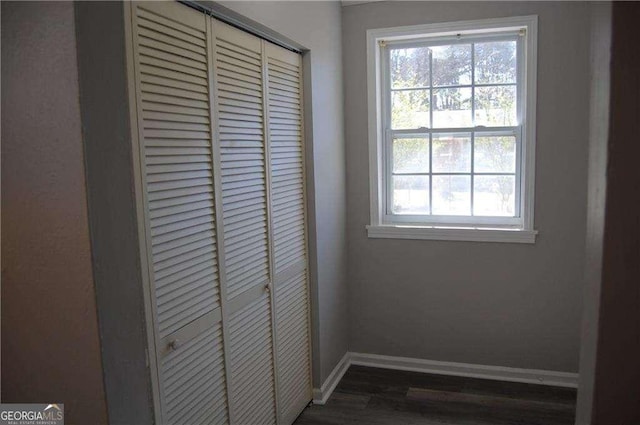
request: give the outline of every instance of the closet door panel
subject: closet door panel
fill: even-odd
[[[177,88],[176,79],[149,75],[147,71],[161,71],[167,63],[180,62],[180,56],[167,54],[155,64],[139,67],[139,88],[142,117],[140,121],[142,133],[141,143],[144,154],[147,200],[159,335],[163,338],[219,306],[219,296],[214,225],[213,184],[211,176],[211,139],[207,96],[208,82],[204,78],[198,86]],[[170,20],[159,14],[174,9],[184,13],[181,6],[170,3],[163,6],[140,4],[136,7],[138,28],[154,28],[144,35],[137,33],[138,53],[141,66],[149,58],[161,56],[168,45],[166,38],[176,39],[178,33],[205,42],[206,30],[204,17],[188,14],[190,26]],[[201,125],[183,121],[181,113],[170,113],[164,116],[149,115],[165,105],[179,105],[203,117]],[[206,78],[207,51],[196,54],[198,67]]]
[[[234,423],[241,424],[276,424],[272,347],[270,302],[268,294],[264,294],[257,299],[235,312],[231,317],[230,323],[233,390],[233,401],[238,407]]]
[[[232,417],[233,424],[276,424],[276,407],[272,305],[270,289],[271,278],[269,244],[268,184],[266,148],[262,58],[262,40],[213,19],[215,46],[216,116],[220,155],[219,165],[224,241],[224,283],[226,290],[225,304],[228,308],[230,317],[227,328],[230,341],[230,366]]]
[[[265,285],[269,279],[269,256],[268,249],[265,149],[261,56],[261,40],[221,23],[215,22],[216,47],[217,105],[223,209],[227,297],[231,300],[257,285]]]
[[[268,44],[267,55],[269,98],[269,129],[271,165],[272,198],[275,268],[277,274],[294,265],[306,262],[305,218],[304,209],[303,151],[302,138],[301,93],[299,55]]]
[[[168,2],[131,3],[132,33],[138,134],[137,147],[140,153],[140,180],[145,222],[145,250],[156,346],[155,350],[161,408],[160,422],[165,424],[200,423],[228,423],[221,316],[221,304],[213,179],[210,64],[207,22],[204,15],[178,3]]]
[[[222,345],[222,330],[219,322],[192,339],[179,350],[168,353],[162,360],[162,373],[164,378],[166,417],[164,423],[177,424],[223,424],[228,423],[225,394],[226,390],[225,381],[224,361],[222,351],[215,348]]]
[[[286,278],[276,284],[276,314],[277,344],[278,361],[277,370],[279,382],[279,399],[280,413],[283,424],[291,424],[312,398],[311,389],[310,339],[308,324],[308,291],[306,270],[303,269],[289,278]]]
[[[299,55],[265,42],[268,95],[268,128],[271,192],[271,205],[273,236],[273,258],[275,269],[275,316],[279,413],[282,424],[291,424],[311,399],[309,310],[304,179],[304,157],[301,98],[302,93],[300,59]]]

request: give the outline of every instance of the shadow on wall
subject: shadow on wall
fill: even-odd
[[[2,247],[2,402],[64,403],[68,423],[107,423],[91,261],[80,117],[73,2],[2,2]]]

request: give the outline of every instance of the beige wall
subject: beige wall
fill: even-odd
[[[73,6],[71,2],[18,3],[2,1],[2,344],[2,402],[64,402],[68,424],[103,424],[107,423],[92,271],[85,188],[85,181],[79,105]]]
[[[350,350],[354,351],[446,361],[577,372],[585,247],[588,133],[589,113],[589,65],[590,5],[584,2],[379,2],[343,8],[343,49],[347,175],[348,272],[350,311]],[[535,227],[540,233],[535,245],[407,240],[367,239],[365,227],[369,220],[369,184],[367,130],[366,29],[532,14],[539,16]]]

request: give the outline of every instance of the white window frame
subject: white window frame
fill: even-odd
[[[537,48],[537,15],[480,20],[367,30],[367,66],[369,138],[370,204],[371,224],[367,226],[368,236],[372,238],[416,239],[534,243],[537,232],[534,228],[535,135]],[[388,110],[388,90],[386,62],[383,57],[387,44],[438,39],[470,39],[498,34],[519,34],[519,67],[517,87],[519,98],[517,116],[521,132],[517,132],[519,151],[516,156],[516,180],[520,188],[516,192],[516,210],[519,216],[502,218],[469,216],[456,217],[442,216],[390,216],[386,210],[389,182],[386,176],[390,132],[385,126],[385,115]],[[474,131],[487,131],[485,127],[476,127]]]

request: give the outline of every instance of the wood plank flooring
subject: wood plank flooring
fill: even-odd
[[[332,425],[336,424],[363,425],[550,425],[573,425],[577,390],[573,389],[528,384],[390,370],[357,366],[351,366],[325,406],[313,405],[305,409],[294,425]]]

